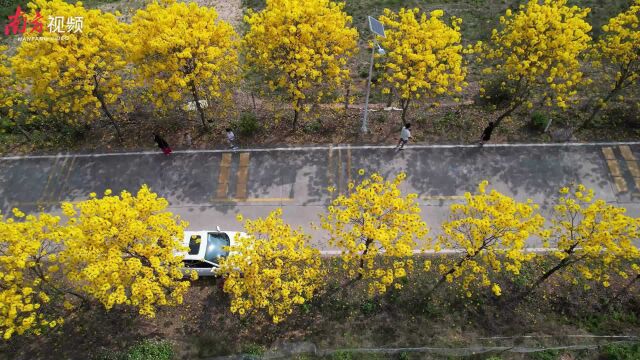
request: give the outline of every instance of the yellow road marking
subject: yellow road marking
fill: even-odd
[[[610,172],[612,176],[617,189],[618,193],[627,192],[628,188],[625,180],[622,176],[622,173],[618,161],[614,159],[612,160],[606,160]],[[605,157],[608,155],[603,148],[603,152],[605,152]],[[610,150],[612,148],[605,148]],[[610,154],[613,154],[612,150]]]
[[[627,165],[629,170],[634,178],[640,178],[640,167],[639,167],[637,162],[635,161],[627,161]]]
[[[616,159],[612,148],[610,147],[603,147],[602,150],[606,160],[614,160]]]
[[[237,174],[237,180],[238,178],[236,189],[236,197],[240,199],[247,198],[247,191],[248,169],[249,163],[250,153],[241,153],[240,156],[239,166]]]
[[[628,161],[635,161],[636,159],[628,145],[621,145],[623,146],[619,146],[619,148],[621,152],[624,159]]]
[[[230,170],[231,158],[231,153],[224,153],[221,159],[219,173],[218,185],[216,194],[217,198],[224,198],[227,196],[229,181]]]
[[[614,176],[613,178],[619,193],[626,192],[628,191],[627,185],[625,180],[621,177]]]
[[[622,175],[619,165],[617,160],[607,160],[607,163],[612,176],[617,177],[621,177]]]

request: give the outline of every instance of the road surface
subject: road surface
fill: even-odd
[[[264,216],[277,207],[282,207],[285,221],[295,226],[302,226],[312,235],[314,244],[325,250],[332,250],[324,233],[309,227],[310,222],[318,223],[318,214],[324,211],[331,198],[326,188],[334,185],[339,193],[346,193],[348,181],[359,181],[358,169],[376,171],[385,176],[392,176],[403,170],[409,175],[400,189],[405,193],[414,192],[418,194],[423,217],[432,230],[431,235],[437,234],[441,222],[447,218],[449,205],[460,201],[465,191],[473,191],[479,182],[486,179],[491,187],[520,200],[533,199],[547,214],[560,186],[573,182],[581,183],[595,190],[598,197],[627,208],[631,215],[640,216],[640,142],[637,143],[486,145],[482,148],[468,145],[414,145],[401,152],[394,151],[392,146],[358,146],[340,145],[292,148],[176,151],[167,157],[158,151],[102,154],[65,154],[0,158],[0,208],[5,215],[13,206],[30,213],[39,210],[59,212],[59,201],[78,201],[86,198],[90,192],[102,193],[106,189],[135,191],[144,183],[170,202],[170,210],[188,221],[192,230],[221,228],[231,230],[240,228],[234,217],[238,212],[249,218]],[[533,239],[529,246],[539,246]]]

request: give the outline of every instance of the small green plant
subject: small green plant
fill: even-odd
[[[243,349],[243,353],[250,355],[258,356],[262,356],[266,350],[264,346],[256,344],[248,344],[250,345],[246,345]]]
[[[365,302],[361,304],[360,308],[362,313],[365,315],[369,315],[375,312],[375,311],[377,307],[375,303],[371,300],[366,300]]]
[[[168,341],[162,340],[154,340],[146,339],[128,348],[127,350],[118,352],[119,351],[108,350],[100,353],[96,356],[92,358],[95,360],[170,360],[174,358],[174,352],[172,344]]]
[[[173,359],[174,355],[172,344],[170,342],[162,340],[143,340],[142,342],[131,347],[128,351],[124,359],[129,360],[169,360]]]
[[[324,128],[322,124],[319,120],[315,120],[304,125],[303,130],[305,133],[312,134],[320,133]]]
[[[244,112],[240,116],[239,121],[235,124],[237,128],[240,135],[245,136],[251,136],[258,132],[260,128],[260,126],[256,117],[253,113]]]
[[[549,118],[545,113],[536,111],[531,115],[531,127],[537,130],[544,131],[549,121]]]
[[[605,346],[602,351],[600,358],[604,360],[635,360],[640,359],[640,343],[613,343]]]
[[[540,351],[532,353],[531,358],[535,360],[556,360],[560,357],[560,352],[557,350],[543,350],[545,351]]]
[[[353,354],[348,351],[340,350],[332,354],[331,359],[334,360],[352,360],[353,358]]]

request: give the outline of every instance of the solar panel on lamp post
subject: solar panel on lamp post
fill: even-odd
[[[376,47],[378,47],[378,51],[382,56],[385,53],[381,46],[375,42],[375,38],[372,48],[368,78],[366,93],[364,113],[363,118],[361,130],[364,135],[368,132],[367,122],[368,120],[368,109],[370,92],[374,62],[374,58]],[[376,35],[383,37],[385,37],[384,28],[383,24],[373,17],[369,16],[368,18],[370,30]]]

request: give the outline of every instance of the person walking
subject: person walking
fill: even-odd
[[[159,134],[155,133],[154,134],[154,140],[157,144],[159,148],[163,151],[164,154],[168,156],[172,151],[169,145],[166,140],[162,138]]]
[[[408,123],[403,126],[403,127],[400,134],[400,138],[398,144],[395,149],[395,150],[399,151],[403,150],[404,146],[404,145],[408,143],[409,138],[412,138],[410,130],[411,125],[412,124]]]
[[[480,143],[480,147],[481,147],[485,144],[484,143],[490,140],[492,133],[495,127],[495,123],[491,121],[490,121],[488,125],[484,130],[481,137]]]
[[[227,139],[229,143],[231,149],[237,149],[237,147],[235,144],[235,135],[231,129],[232,128],[226,128],[226,133]]]

